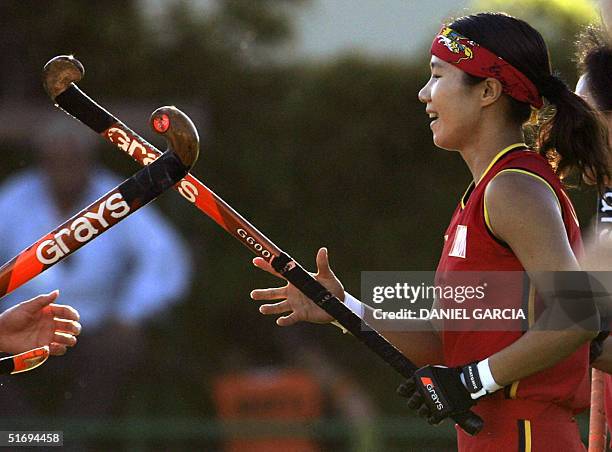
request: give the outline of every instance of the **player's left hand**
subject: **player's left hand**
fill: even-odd
[[[44,294],[18,304],[8,309],[0,314],[0,351],[15,354],[45,345],[49,345],[51,355],[62,355],[67,352],[67,347],[73,347],[77,341],[76,337],[81,331],[78,312],[72,307],[53,303],[60,294],[57,290],[48,294]]]
[[[485,394],[471,394],[462,381],[461,374],[468,378],[472,367],[472,376],[476,367],[476,363],[460,368],[450,368],[442,366],[434,366],[428,365],[417,370],[413,376],[397,388],[397,394],[408,399],[407,405],[433,425],[440,423],[443,419],[468,411],[476,402],[475,398]]]

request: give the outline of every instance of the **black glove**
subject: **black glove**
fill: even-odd
[[[442,366],[426,366],[419,369],[415,372],[414,376],[398,387],[397,391],[400,396],[408,398],[408,407],[416,411],[420,416],[426,418],[430,424],[438,424],[444,419],[467,411],[476,403],[476,399],[488,393],[482,386],[476,363],[472,363],[461,368],[450,368]],[[461,375],[463,375],[466,384],[462,383]]]

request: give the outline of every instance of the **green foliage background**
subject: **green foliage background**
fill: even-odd
[[[415,96],[429,76],[427,48],[414,60],[373,59],[351,54],[326,63],[285,63],[274,57],[278,47],[292,37],[291,14],[308,0],[219,0],[216,11],[203,12],[187,1],[168,2],[166,12],[158,16],[143,15],[143,2],[132,0],[107,0],[103,2],[7,0],[0,3],[3,26],[0,30],[0,101],[48,105],[39,81],[42,65],[55,54],[74,53],[87,67],[81,87],[105,106],[116,101],[145,105],[152,111],[161,104],[187,105],[205,120],[198,125],[203,139],[203,153],[193,172],[255,225],[310,269],[318,246],[328,246],[333,267],[350,291],[358,296],[361,270],[434,270],[447,222],[470,177],[458,155],[434,148],[423,107]],[[190,242],[194,254],[197,277],[190,297],[150,327],[151,362],[134,397],[141,401],[140,413],[215,415],[210,401],[210,380],[226,365],[228,357],[239,349],[250,365],[273,366],[292,360],[279,344],[283,337],[271,318],[262,318],[248,295],[251,289],[278,283],[252,267],[250,253],[174,193],[165,194],[158,203]],[[502,9],[534,22],[548,39],[554,63],[570,84],[576,83],[572,43],[581,25],[595,18],[585,1],[548,1],[490,1],[477,1],[477,9]],[[322,343],[334,361],[354,375],[373,394],[382,414],[404,413],[402,404],[393,394],[399,378],[350,338],[343,337],[332,327],[305,327],[304,340]],[[4,158],[0,178],[28,165],[31,159],[28,135],[37,132],[26,128],[21,139],[0,143]],[[103,162],[125,175],[137,168],[121,154],[102,144]],[[594,208],[594,192],[575,196],[583,222],[587,223]],[[184,370],[170,374],[161,370],[176,367]],[[432,23],[432,33],[441,25]]]

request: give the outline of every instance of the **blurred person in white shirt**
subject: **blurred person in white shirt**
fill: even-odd
[[[144,350],[143,326],[187,294],[191,278],[191,259],[186,247],[179,235],[154,206],[150,205],[118,224],[65,260],[55,265],[2,300],[6,307],[56,287],[61,288],[62,301],[77,309],[86,332],[81,338],[80,352],[58,364],[67,389],[64,394],[65,404],[56,401],[55,408],[65,414],[102,415],[110,413],[121,398],[121,387],[131,371],[142,362]],[[96,163],[95,148],[99,138],[68,116],[50,122],[38,132],[33,146],[37,165],[8,177],[0,187],[0,211],[4,215],[0,227],[0,258],[4,263],[85,206],[116,186],[123,180]],[[10,404],[23,415],[40,414],[29,401],[42,397],[35,392],[38,386],[34,380],[50,378],[54,366],[45,366],[45,370],[22,379],[23,385],[12,384],[12,390],[0,390],[0,404],[7,397],[23,399]],[[22,388],[25,397],[19,397]]]

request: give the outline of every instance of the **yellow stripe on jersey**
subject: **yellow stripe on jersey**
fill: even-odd
[[[461,205],[461,208],[464,209],[465,207],[465,200],[469,193],[471,192],[475,185],[473,181],[472,181],[467,188],[462,196],[460,201]]]
[[[487,228],[492,235],[497,238],[497,237],[493,232],[491,225],[489,216],[488,211],[486,207],[486,197],[483,197],[483,207],[485,224]]]
[[[530,421],[525,419],[524,424],[525,444],[525,452],[531,452],[531,428]]]
[[[536,288],[529,278],[526,272],[524,274],[525,283],[524,281],[524,290],[522,298],[521,307],[522,311],[527,310],[527,325],[522,324],[525,331],[533,326],[535,322],[535,310]],[[505,397],[508,399],[517,399],[517,393],[520,380],[518,380],[513,382],[510,386],[506,386],[504,390]]]
[[[526,148],[527,147],[525,143],[515,143],[509,146],[508,146],[499,152],[492,160],[479,179],[476,185],[483,179],[490,170],[495,163],[502,157],[509,152],[517,148],[522,147]]]
[[[516,399],[517,390],[518,390],[519,381],[518,380],[514,382],[511,385],[509,393],[509,398],[512,399]]]
[[[580,227],[579,221],[576,213],[572,203],[567,195],[563,190],[561,193],[562,195],[568,202],[571,215],[577,227]]]
[[[532,448],[531,429],[531,425],[529,420],[523,419],[517,419],[517,428],[518,452],[531,452]]]
[[[464,193],[461,199],[461,205],[462,209],[465,208],[465,197],[473,187],[475,185],[478,185],[480,182],[490,170],[495,163],[502,157],[509,152],[517,148],[522,147],[527,148],[527,145],[524,143],[515,143],[509,146],[508,146],[502,150],[494,157],[485,170],[477,182],[474,184],[474,182],[470,183],[470,184]]]

